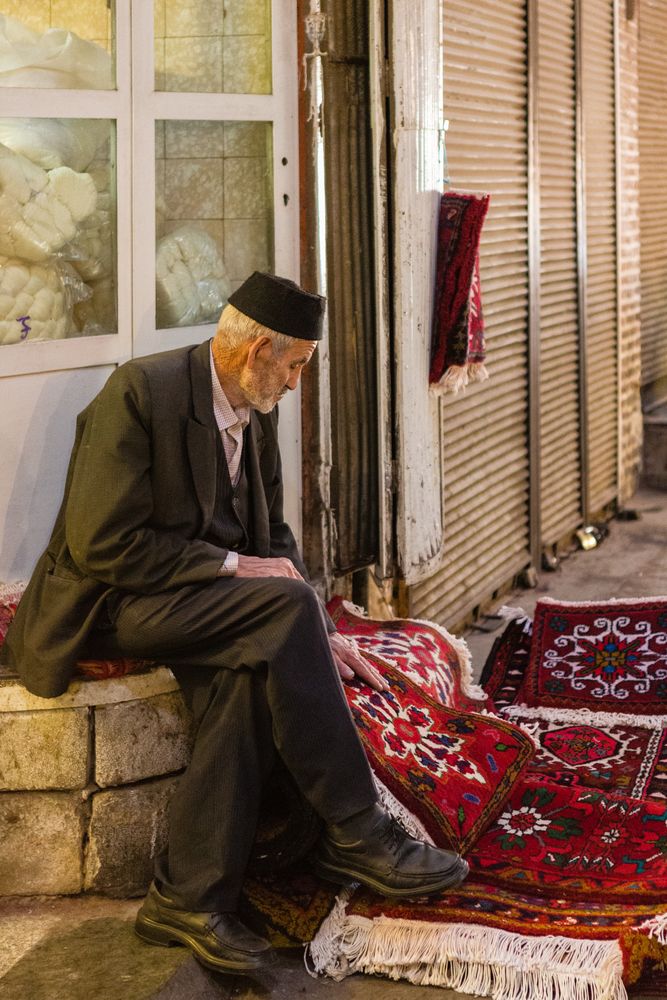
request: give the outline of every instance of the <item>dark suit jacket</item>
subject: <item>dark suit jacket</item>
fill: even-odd
[[[5,662],[17,670],[28,690],[51,698],[64,692],[108,593],[115,588],[136,593],[153,593],[213,581],[228,551],[204,540],[213,515],[215,497],[218,430],[213,416],[209,348],[208,343],[133,360],[120,367],[79,418],[62,505],[47,549],[38,562],[1,650]],[[251,516],[249,532],[253,554],[260,556],[288,556],[306,576],[292,533],[283,518],[283,493],[277,433],[277,411],[264,415],[252,410],[245,441]]]

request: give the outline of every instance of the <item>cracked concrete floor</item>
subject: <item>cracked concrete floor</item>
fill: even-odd
[[[258,979],[219,976],[203,970],[183,949],[154,948],[139,941],[132,932],[132,924],[139,902],[87,897],[79,898],[17,898],[0,900],[0,997],[4,1000],[232,1000],[329,1000],[467,1000],[463,994],[434,987],[420,987],[357,975],[340,983],[310,978],[304,968],[300,949],[281,953],[278,964]],[[539,596],[584,600],[667,594],[667,494],[642,489],[629,506],[639,511],[638,521],[613,521],[608,538],[597,548],[586,552],[576,551],[563,560],[555,572],[541,573],[535,590],[513,591],[498,602],[521,607],[531,614]],[[474,629],[467,636],[477,677],[497,633]],[[648,984],[645,989],[631,991],[632,1000],[667,1000],[667,985]]]

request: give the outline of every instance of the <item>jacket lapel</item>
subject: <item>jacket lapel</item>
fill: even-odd
[[[190,374],[192,391],[193,417],[188,420],[186,431],[186,444],[196,494],[202,513],[202,533],[206,532],[213,518],[217,480],[217,445],[216,436],[218,432],[213,412],[210,361],[210,349],[208,339],[190,353]]]

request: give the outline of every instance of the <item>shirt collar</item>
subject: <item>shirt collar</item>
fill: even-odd
[[[215,367],[211,339],[210,346],[210,361],[212,388],[212,395],[214,416],[219,430],[223,431],[240,422],[244,429],[250,421],[250,407],[240,407],[235,410],[230,403],[220,383]]]

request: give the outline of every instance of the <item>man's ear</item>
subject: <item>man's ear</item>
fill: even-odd
[[[250,342],[246,363],[247,367],[254,368],[257,361],[267,361],[273,354],[273,345],[271,339],[265,336],[261,336]]]

